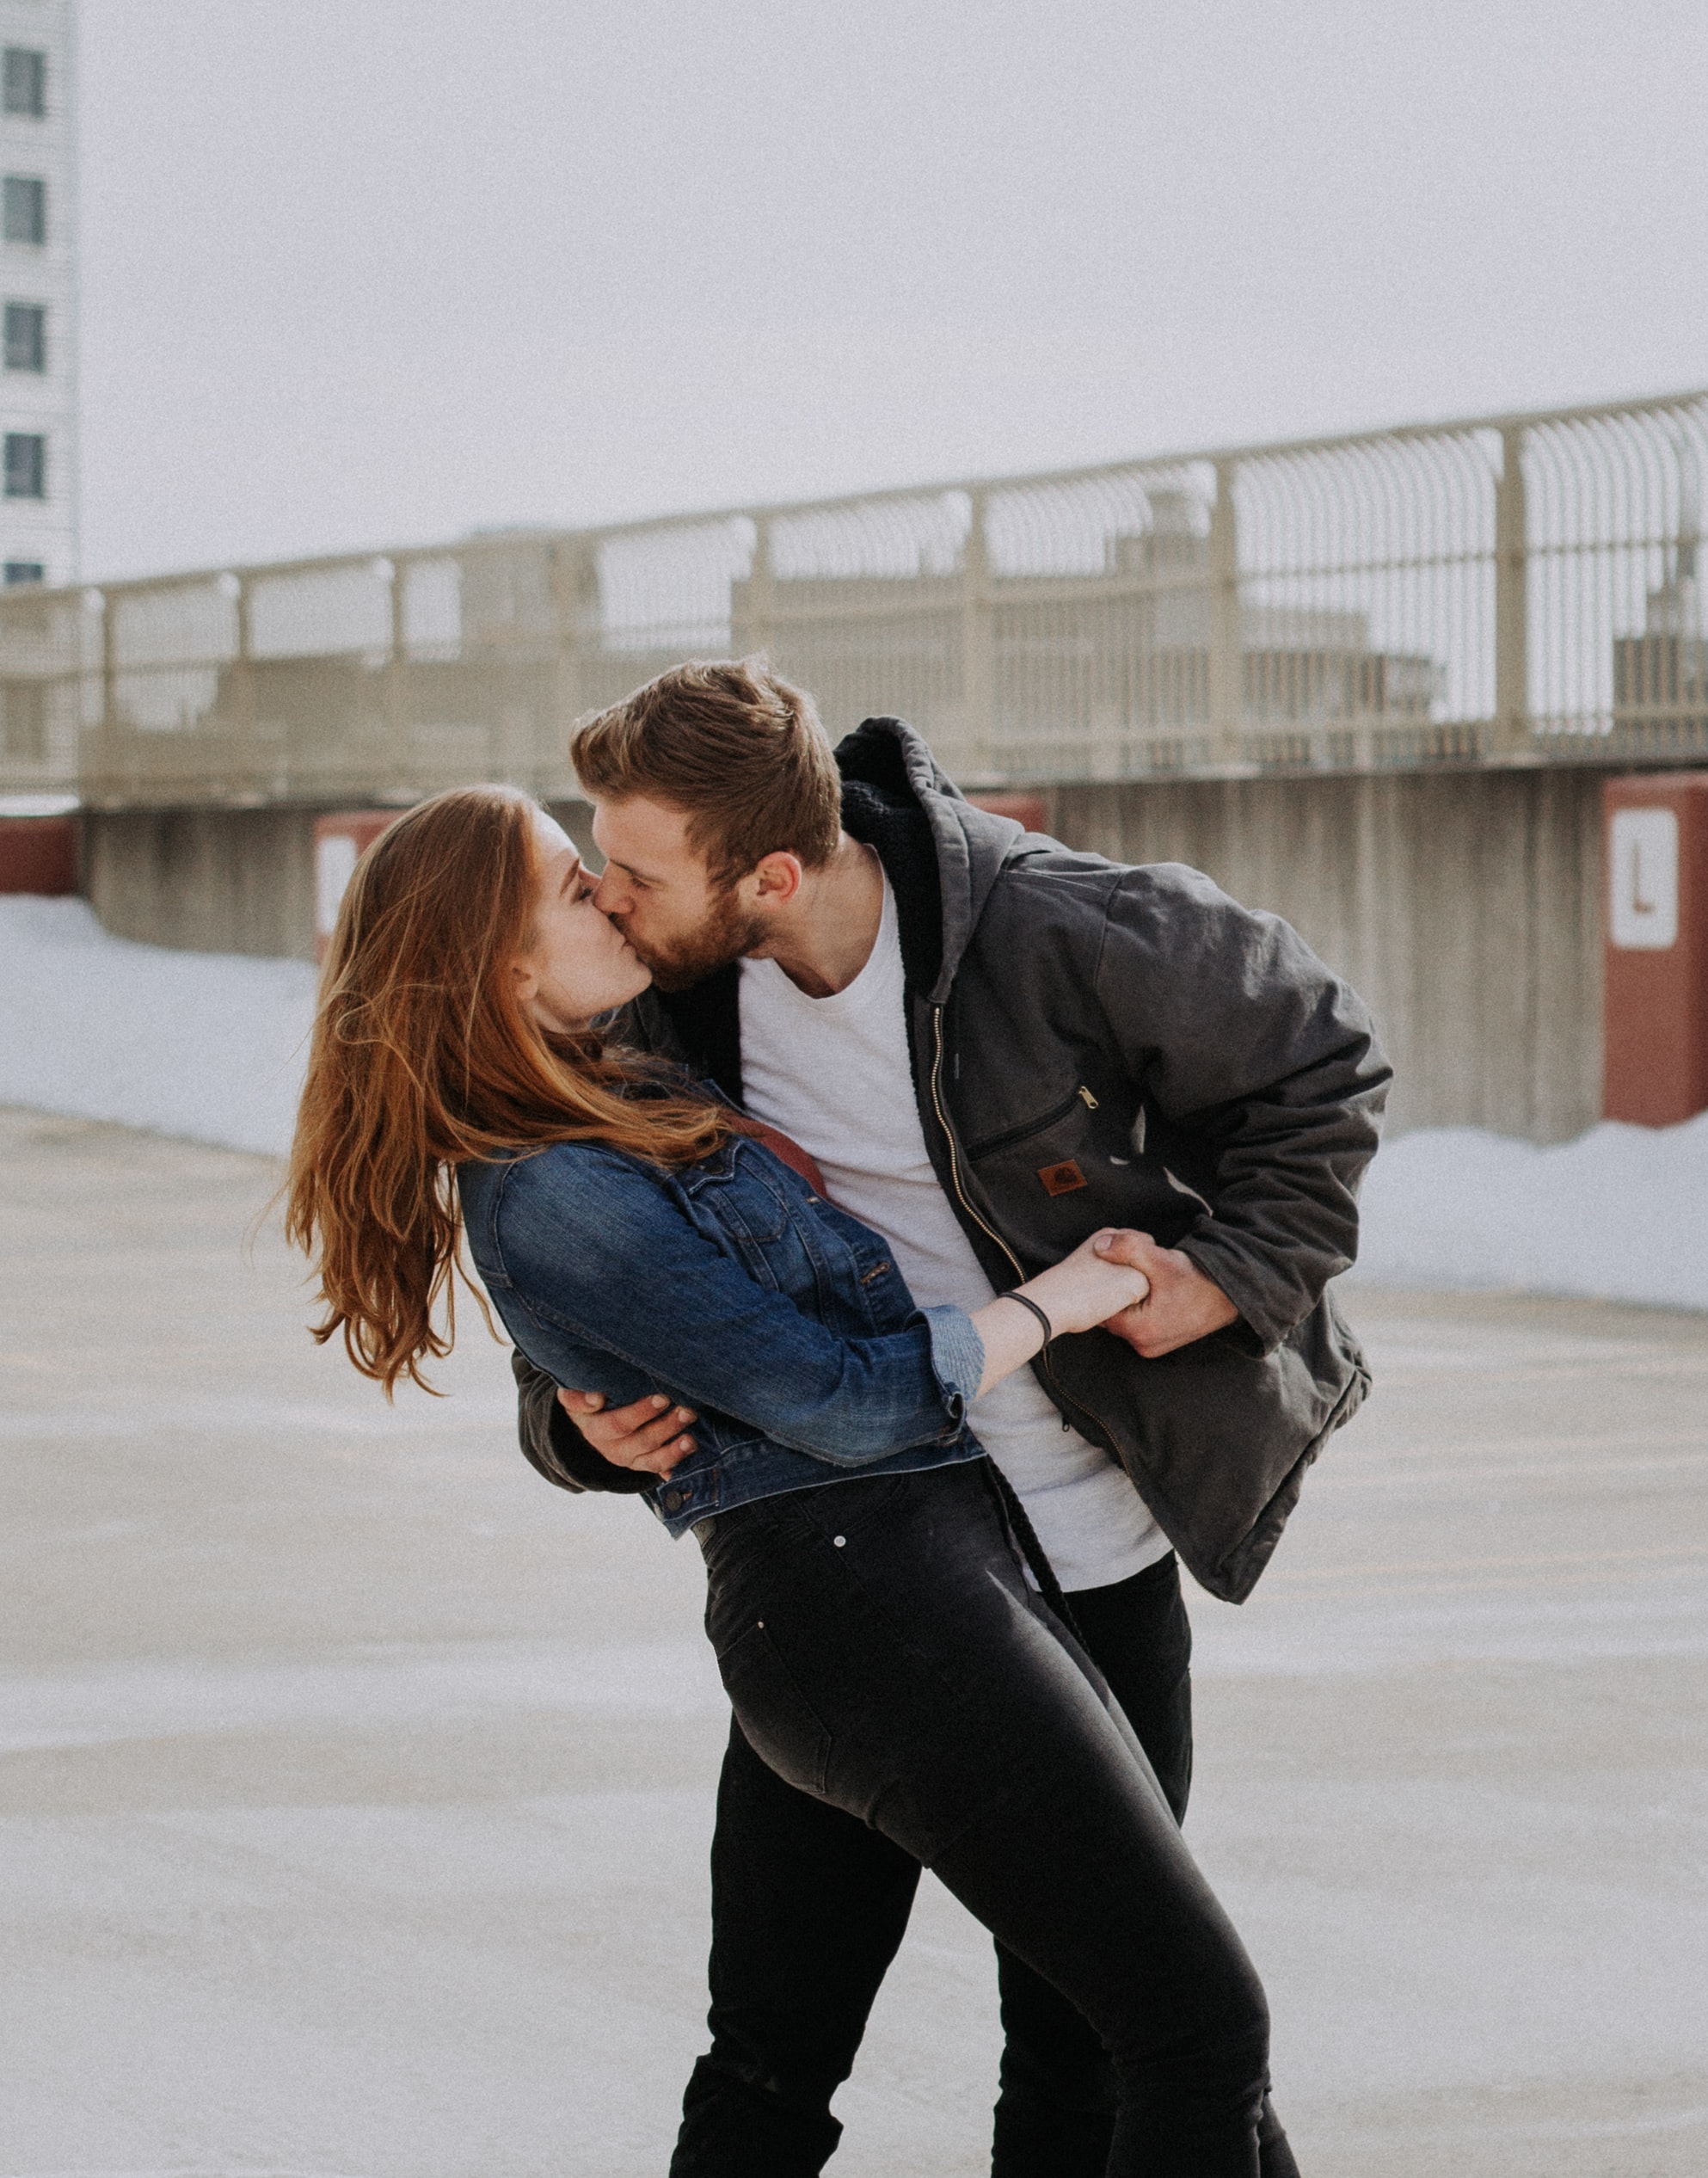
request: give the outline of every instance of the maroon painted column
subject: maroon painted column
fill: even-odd
[[[79,839],[77,818],[70,815],[34,816],[0,816],[0,894],[27,894],[60,896],[74,895],[79,891]]]
[[[1708,772],[1619,778],[1604,784],[1605,917],[1604,1117],[1656,1128],[1678,1123],[1708,1108]]]

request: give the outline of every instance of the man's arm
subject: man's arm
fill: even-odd
[[[1244,909],[1200,874],[1176,864],[1129,871],[1112,896],[1096,975],[1097,997],[1129,1073],[1155,1111],[1200,1144],[1214,1172],[1213,1212],[1181,1240],[1177,1250],[1232,1303],[1251,1341],[1266,1351],[1306,1315],[1326,1286],[1356,1255],[1358,1183],[1375,1149],[1391,1071],[1364,1004],[1279,918]]]

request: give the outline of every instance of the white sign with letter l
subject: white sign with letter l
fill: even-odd
[[[1609,840],[1610,931],[1613,945],[1622,950],[1668,950],[1677,940],[1679,926],[1679,825],[1675,811],[1666,807],[1617,809],[1612,815]]]

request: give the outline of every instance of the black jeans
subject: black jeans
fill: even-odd
[[[1162,1790],[1103,1680],[1024,1579],[982,1464],[905,1477],[857,1480],[742,1508],[702,1528],[710,1578],[708,1623],[740,1726],[725,1768],[714,1858],[713,2051],[690,2083],[674,2177],[802,2178],[821,2169],[838,2137],[827,2101],[851,2065],[873,1996],[899,1941],[920,1863],[929,1864],[1011,1953],[1006,2005],[1022,1961],[1056,1998],[1057,2020],[1099,2071],[1086,2107],[1109,2174],[1255,2175],[1266,2077],[1267,2015],[1251,1966],[1189,1854]],[[1107,2048],[1118,2103],[1112,2121],[1102,2090],[1100,2046]],[[1035,2050],[1050,2046],[1048,2027],[1028,2030]],[[1070,2167],[1050,2141],[1051,2177]]]
[[[992,2178],[1104,2178],[1114,2123],[1116,2088],[1107,2051],[1083,2015],[999,1943],[996,1947],[1005,2041],[994,2122]],[[1172,1554],[1117,1584],[1072,1592],[1067,1598],[1075,1629],[1140,1742],[1177,1820],[1184,1821],[1192,1769],[1191,1634],[1177,1560]],[[1298,2167],[1278,2117],[1266,2095],[1257,2134],[1261,2178],[1298,2178]]]

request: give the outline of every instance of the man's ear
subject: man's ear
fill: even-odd
[[[756,900],[771,908],[784,906],[800,893],[804,870],[797,856],[788,851],[779,850],[763,857],[749,875],[756,885]]]

